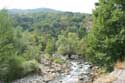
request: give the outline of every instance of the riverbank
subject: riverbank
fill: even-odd
[[[92,65],[87,62],[84,62],[83,58],[79,57],[75,57],[77,56],[73,57],[71,58],[73,59],[68,59],[65,57],[63,57],[63,64],[61,64],[53,62],[49,59],[45,57],[43,59],[43,57],[41,58],[40,71],[36,74],[29,75],[23,78],[13,81],[12,83],[91,83],[93,80],[93,72],[94,74],[93,70]]]
[[[122,63],[116,63],[116,66],[115,66],[113,71],[112,72],[105,75],[103,75],[94,81],[94,83],[125,83],[125,63],[124,62]]]

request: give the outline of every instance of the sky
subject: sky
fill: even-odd
[[[4,8],[11,9],[15,8],[18,9],[28,9],[43,8],[48,8],[64,11],[76,12],[87,13],[92,13],[92,9],[96,8],[95,7],[94,3],[99,1],[97,0],[0,0],[0,9]]]

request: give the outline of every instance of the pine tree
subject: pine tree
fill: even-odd
[[[54,44],[54,38],[50,38],[49,40],[48,38],[47,44],[45,49],[45,53],[52,54],[54,53],[55,49],[55,44],[54,46],[55,42]]]
[[[13,27],[12,19],[11,18],[8,14],[6,10],[2,10],[1,12],[0,10],[0,80],[2,80],[6,82],[7,83],[11,82],[11,81],[21,77],[36,70],[38,67],[38,63],[36,59],[38,59],[40,51],[40,39],[38,42],[36,36],[32,33],[25,32],[24,36],[23,34],[24,33],[19,30],[15,30]]]
[[[75,33],[70,32],[64,35],[60,35],[59,34],[58,39],[56,43],[57,49],[57,53],[65,55],[68,55],[70,59],[70,56],[73,54],[78,54],[78,51],[77,53],[79,39],[78,35]]]
[[[94,22],[93,23],[93,27],[89,33],[87,39],[88,48],[86,52],[87,52],[87,58],[94,63],[99,65],[100,66],[108,68],[113,67],[113,65],[119,58],[122,62],[124,60],[125,56],[125,1],[123,0],[99,0],[99,2],[96,7],[95,11],[93,13]]]
[[[7,10],[4,10],[0,11],[0,79],[2,79],[7,77],[7,74],[9,70],[9,64],[8,64],[10,59],[15,55],[16,55],[16,52],[14,46],[13,39],[14,41],[13,37],[13,33],[12,22],[9,16],[6,11]]]

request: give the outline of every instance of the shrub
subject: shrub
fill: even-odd
[[[39,66],[38,62],[34,59],[35,60],[25,61],[22,66],[23,70],[23,74],[25,75],[29,73],[35,72],[39,67]]]
[[[8,66],[6,66],[6,69],[8,69],[2,72],[6,73],[2,76],[4,80],[8,82],[21,77],[23,76],[22,71],[23,70],[22,65],[25,60],[24,58],[17,56],[13,57],[9,60]],[[5,69],[4,67],[3,69]],[[5,76],[4,77],[4,75],[5,75]]]
[[[53,60],[55,63],[62,64],[63,62],[64,61],[60,58],[53,58]]]

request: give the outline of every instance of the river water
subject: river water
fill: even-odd
[[[68,73],[70,74],[65,75],[63,74],[59,76],[55,79],[49,82],[50,83],[86,83],[90,82],[90,80],[91,68],[90,67],[92,66],[87,63],[82,62],[84,61],[78,60],[71,60],[70,63],[71,67],[70,65],[70,70],[72,70]]]
[[[11,83],[90,83],[91,79],[91,68],[90,67],[92,66],[87,63],[82,60],[84,59],[81,60],[69,60],[68,62],[70,66],[69,67],[70,70],[69,73],[65,74],[63,73],[58,76],[54,79],[50,81],[43,82],[44,78],[43,80],[42,76],[36,75],[31,75],[27,77],[25,77],[21,79],[17,80]]]
[[[69,66],[68,67],[70,71],[67,73],[59,73],[59,75],[54,78],[55,79],[44,81],[46,80],[42,77],[44,76],[36,75],[30,75],[21,79],[17,80],[11,83],[92,83],[92,79],[91,77],[93,72],[92,69],[91,71],[92,67],[89,63],[83,61],[83,59],[78,59],[76,60],[69,60],[68,63]],[[94,83],[105,83],[103,82],[108,80],[106,79],[110,80],[110,79],[112,80],[111,83],[125,83],[125,69],[115,69],[115,70],[105,77],[103,79],[103,77],[96,80]],[[0,83],[4,83],[2,82],[0,81]],[[115,81],[114,78],[112,77],[115,77]],[[113,78],[113,81],[112,79]]]

